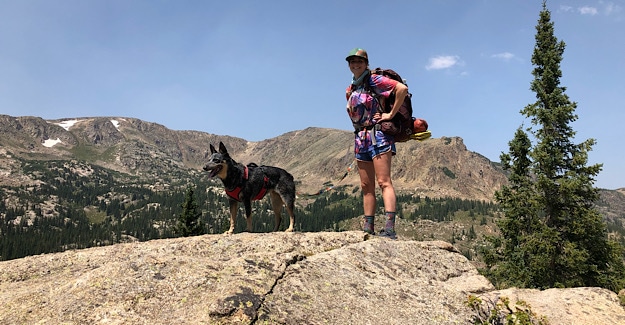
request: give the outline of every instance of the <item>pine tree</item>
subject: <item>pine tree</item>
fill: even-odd
[[[504,285],[537,288],[591,286],[599,286],[616,291],[624,286],[625,272],[621,247],[608,239],[606,226],[594,204],[599,198],[599,190],[593,187],[594,179],[601,170],[602,164],[588,165],[588,153],[596,142],[593,138],[576,145],[572,141],[576,133],[570,124],[578,118],[575,112],[577,104],[569,99],[560,83],[561,72],[560,67],[565,44],[554,36],[554,26],[545,0],[536,29],[536,43],[532,58],[534,79],[530,88],[536,95],[537,101],[520,111],[525,117],[530,118],[534,128],[528,128],[536,140],[533,148],[527,133],[519,128],[510,144],[510,152],[501,156],[503,167],[510,171],[509,184],[496,193],[496,199],[500,204],[506,216],[499,222],[502,237],[491,241],[498,245],[498,254],[485,255],[496,282]]]
[[[198,207],[195,201],[193,188],[189,186],[186,192],[185,197],[185,202],[181,205],[183,209],[182,213],[178,217],[175,229],[176,234],[184,237],[200,235],[205,233],[203,224],[200,219],[201,215],[198,211]]]

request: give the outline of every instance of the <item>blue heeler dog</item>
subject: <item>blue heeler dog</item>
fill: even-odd
[[[208,171],[211,178],[216,176],[222,180],[229,200],[230,216],[230,229],[225,233],[230,234],[234,231],[239,201],[244,203],[247,226],[246,231],[252,232],[251,201],[262,199],[266,194],[270,194],[272,207],[275,215],[275,225],[273,231],[277,231],[281,223],[282,206],[284,205],[290,217],[290,224],[285,232],[294,232],[294,205],[296,193],[294,179],[292,175],[283,169],[271,166],[258,166],[252,163],[246,166],[233,160],[228,153],[224,144],[220,142],[218,152],[211,143],[210,148],[211,154],[209,161],[202,169]]]

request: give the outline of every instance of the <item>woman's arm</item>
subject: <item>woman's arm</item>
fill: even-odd
[[[404,102],[404,100],[408,93],[408,88],[405,84],[401,83],[398,82],[394,89],[395,95],[395,100],[392,109],[390,113],[392,119],[399,110],[401,106]]]
[[[404,100],[408,93],[408,87],[401,82],[397,82],[393,90],[395,94],[395,99],[391,111],[392,112],[379,114],[380,115],[376,118],[378,121],[391,120],[399,110],[404,101]]]

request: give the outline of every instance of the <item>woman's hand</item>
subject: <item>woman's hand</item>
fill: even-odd
[[[394,117],[393,116],[391,113],[381,113],[377,112],[374,116],[374,120],[379,123],[380,122],[390,120]]]

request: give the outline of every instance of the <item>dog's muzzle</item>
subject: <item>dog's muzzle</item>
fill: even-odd
[[[203,170],[209,172],[209,178],[213,178],[214,177],[220,172],[223,167],[220,165],[216,165],[210,166],[212,165],[207,165],[203,167]]]

